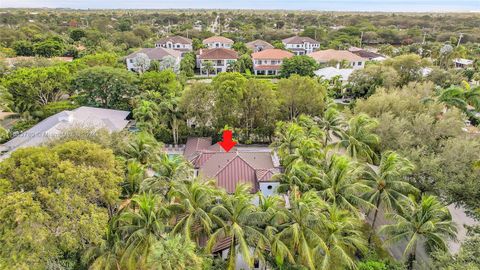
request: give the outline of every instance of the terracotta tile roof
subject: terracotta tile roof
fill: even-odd
[[[317,61],[320,62],[326,62],[334,60],[339,61],[345,60],[350,61],[365,61],[365,59],[353,53],[346,50],[337,50],[330,49],[326,50],[323,50],[317,51],[309,54],[307,55],[313,58]]]
[[[139,53],[143,53],[147,55],[151,60],[158,60],[162,59],[167,56],[171,56],[176,58],[181,57],[182,53],[182,52],[176,50],[158,47],[156,48],[144,48],[129,55],[124,58],[132,58],[139,54]]]
[[[228,38],[221,36],[214,36],[203,40],[202,44],[207,44],[211,43],[218,42],[226,44],[233,44],[234,42],[234,41]]]
[[[170,42],[174,43],[185,44],[192,44],[192,40],[191,39],[180,36],[172,36],[168,37],[164,37],[160,39],[155,43],[160,44],[164,44],[170,41]]]
[[[288,44],[303,44],[301,43],[308,42],[314,44],[319,44],[319,42],[309,37],[306,37],[294,36],[282,40],[283,43]]]
[[[266,59],[281,60],[283,59],[292,57],[294,54],[288,51],[279,49],[266,49],[268,50],[263,50],[259,52],[253,53],[252,54],[252,59]]]
[[[274,46],[267,42],[263,40],[258,39],[247,43],[246,44],[247,48],[249,48],[253,50],[257,47],[263,47],[263,49],[273,49],[274,47]]]
[[[200,50],[200,53],[199,58],[201,59],[208,60],[212,60],[233,59],[237,59],[238,55],[236,51],[228,49],[222,48],[215,48],[211,49],[204,49]]]

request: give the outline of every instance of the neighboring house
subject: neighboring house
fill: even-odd
[[[138,54],[142,53],[146,55],[152,61],[160,61],[158,62],[167,61],[171,61],[173,70],[178,71],[180,66],[180,62],[182,57],[182,51],[170,49],[159,47],[156,48],[144,48],[129,55],[125,57],[128,70],[133,71],[138,71],[138,68],[135,63],[135,58]]]
[[[197,57],[197,66],[200,70],[200,74],[204,75],[205,74],[217,74],[221,72],[225,72],[234,65],[238,58],[237,52],[233,50],[222,48],[216,48],[212,49],[203,49],[199,50],[199,54]],[[212,70],[207,70],[206,62],[212,62]]]
[[[254,52],[258,52],[269,49],[274,49],[274,46],[267,42],[262,40],[257,39],[257,40],[246,43],[246,47]]]
[[[305,55],[313,52],[319,49],[321,44],[317,41],[309,37],[306,37],[295,36],[281,40],[287,50],[289,50],[293,52],[297,55]]]
[[[252,54],[253,68],[255,75],[278,75],[280,71],[284,59],[291,58],[294,54],[288,51],[277,49],[266,49],[268,50],[263,50]]]
[[[166,37],[162,38],[155,43],[155,47],[160,47],[170,49],[178,50],[184,52],[192,51],[193,49],[192,45],[192,41],[191,39],[180,36],[172,36],[170,37]]]
[[[26,131],[20,134],[2,145],[3,152],[0,156],[0,160],[7,158],[14,151],[20,148],[27,147],[38,146],[58,136],[72,128],[78,127],[89,128],[95,130],[102,129],[106,129],[111,132],[117,132],[123,130],[129,123],[130,111],[124,111],[89,107],[88,107],[80,107],[71,111],[63,111],[45,119]]]
[[[348,80],[351,74],[353,73],[354,69],[340,69],[333,67],[325,67],[314,72],[316,76],[329,80],[330,80],[336,77],[339,77],[341,82],[345,84]]]
[[[226,152],[217,144],[212,144],[212,139],[203,137],[201,138],[188,138],[184,152],[184,157],[192,163],[195,169],[195,174],[207,178],[213,178],[217,180],[217,186],[223,188],[229,193],[233,193],[237,185],[244,183],[250,185],[252,194],[260,191],[266,196],[272,195],[280,183],[272,178],[274,174],[280,173],[278,160],[269,147],[257,147],[237,146],[228,152]]]
[[[349,51],[365,59],[367,59],[371,61],[383,61],[387,59],[384,55],[374,52],[370,51],[360,48],[355,47],[351,47],[350,49],[349,47]]]
[[[220,36],[214,36],[203,40],[203,45],[207,46],[207,48],[211,49],[215,48],[219,48],[230,49],[234,43],[234,41],[228,38]]]
[[[465,68],[469,67],[473,65],[474,61],[469,59],[458,58],[453,60],[456,69],[457,68]]]
[[[326,50],[317,51],[309,54],[308,55],[314,59],[320,64],[326,64],[332,62],[337,62],[337,67],[339,68],[341,62],[345,61],[354,69],[359,69],[364,68],[366,59],[361,57],[346,50],[337,50],[330,49]]]

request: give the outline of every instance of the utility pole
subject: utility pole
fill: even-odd
[[[360,49],[362,46],[362,44],[364,32],[362,30],[360,40]]]
[[[422,45],[423,44],[425,44],[426,40],[426,32],[424,32],[423,37]]]
[[[463,37],[463,33],[460,33],[458,42],[457,43],[457,48],[459,46]]]

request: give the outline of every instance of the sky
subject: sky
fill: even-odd
[[[187,8],[198,9],[277,9],[300,10],[343,11],[360,11],[411,12],[480,12],[480,0],[369,0],[238,0],[234,1],[194,0],[138,0],[134,1],[102,0],[0,0],[0,8],[15,7],[36,7],[90,9],[183,9]]]

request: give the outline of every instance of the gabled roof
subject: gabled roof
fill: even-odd
[[[380,57],[384,57],[383,55],[373,52],[362,49],[360,48],[352,47],[348,50],[351,52],[363,58],[371,59]]]
[[[200,50],[200,52],[199,59],[210,60],[234,59],[238,59],[238,54],[236,51],[228,49],[222,48],[214,48],[210,49],[204,49]]]
[[[306,42],[308,42],[314,44],[319,44],[319,42],[309,37],[306,37],[294,36],[282,40],[283,43],[286,44],[302,44]]]
[[[258,39],[247,43],[246,42],[246,47],[251,49],[253,50],[257,47],[263,47],[265,49],[273,49],[274,47],[273,45],[263,40]]]
[[[133,58],[139,54],[139,53],[143,53],[147,55],[151,60],[160,60],[167,56],[172,56],[170,57],[178,58],[182,56],[182,52],[177,50],[170,49],[159,47],[155,48],[144,48],[129,55],[125,57],[128,58]]]
[[[204,39],[202,43],[205,44],[213,43],[218,42],[226,44],[233,44],[234,42],[234,41],[228,38],[221,36],[214,36],[212,37],[211,37]]]
[[[185,158],[189,159],[193,153],[203,150],[211,146],[212,142],[212,138],[208,137],[188,137],[187,140],[185,147],[184,154]]]
[[[168,37],[164,37],[160,39],[155,43],[160,44],[164,44],[168,42],[183,44],[192,44],[192,40],[191,39],[180,36],[172,36]]]
[[[292,57],[294,54],[288,51],[279,49],[268,49],[258,52],[252,53],[252,59],[266,59],[281,60],[283,59]]]
[[[127,118],[131,112],[125,111],[89,107],[88,107],[80,107],[71,111],[63,111],[45,119],[21,134],[2,145],[10,152],[19,148],[40,145],[71,128],[78,127],[82,127],[91,128],[95,130],[103,128],[111,132],[121,131],[127,126],[128,122]],[[1,161],[8,153],[0,157]]]
[[[309,54],[307,55],[313,58],[317,61],[320,62],[326,62],[334,60],[337,61],[347,60],[348,61],[365,61],[365,59],[361,57],[346,50],[337,50],[330,49],[326,50],[323,50],[317,51]]]

